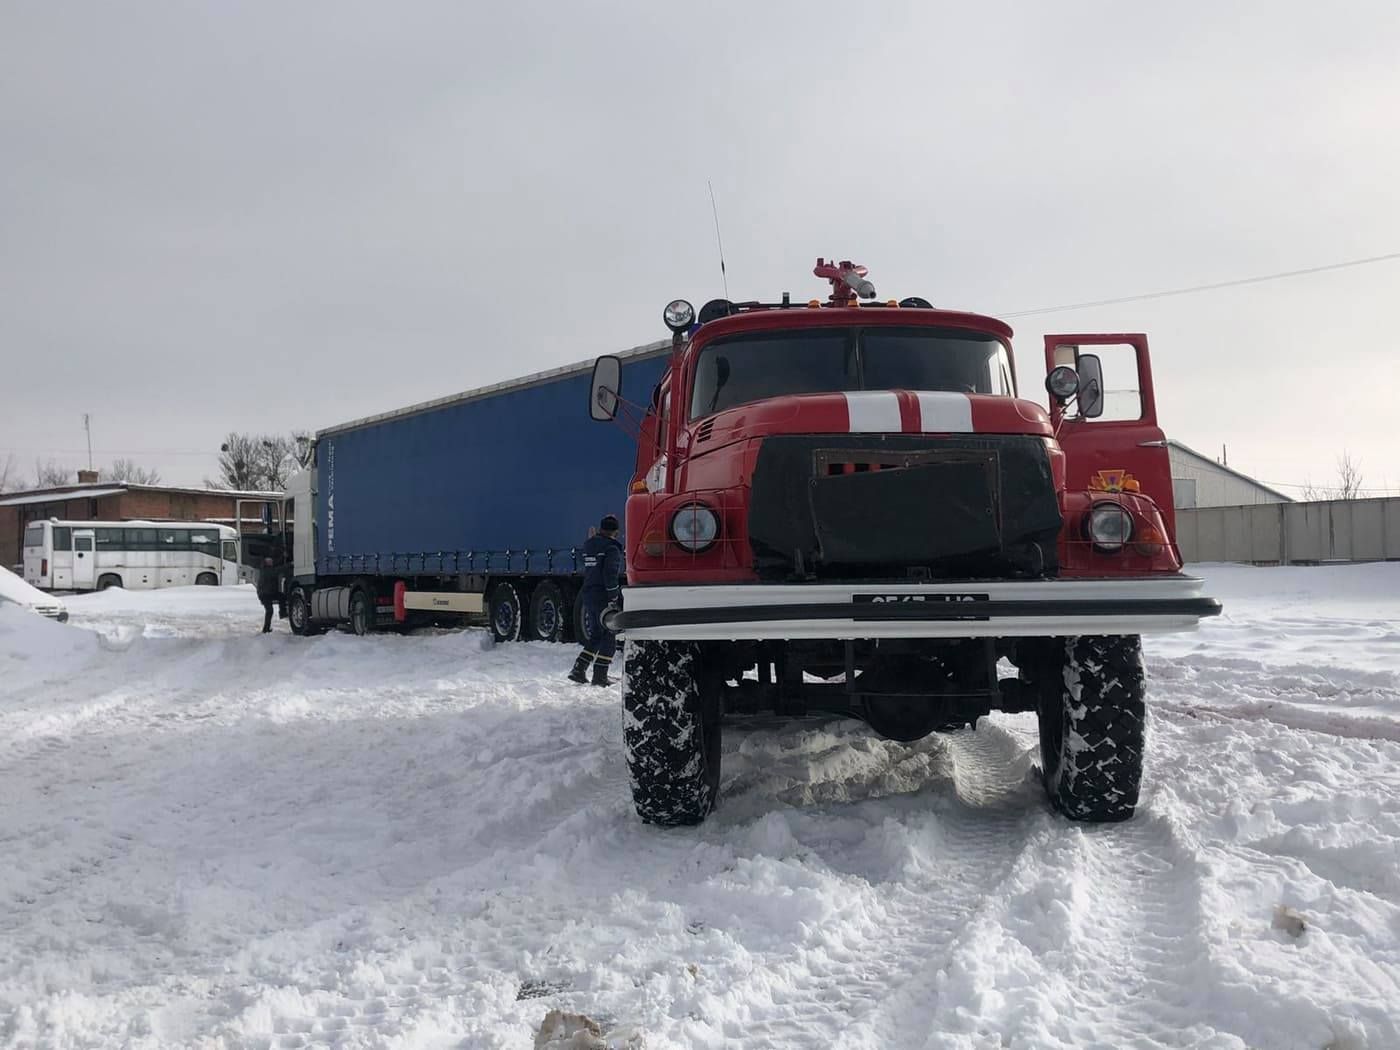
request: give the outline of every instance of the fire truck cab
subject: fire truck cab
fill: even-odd
[[[674,338],[669,368],[645,406],[624,401],[617,358],[599,358],[589,394],[592,418],[610,421],[631,408],[640,437],[625,519],[626,579],[622,606],[604,617],[625,639],[624,736],[634,801],[643,820],[664,825],[699,823],[718,800],[722,716],[727,712],[838,713],[859,718],[884,737],[905,741],[971,724],[991,710],[1037,712],[1044,787],[1053,806],[1073,820],[1112,821],[1131,817],[1138,798],[1144,743],[1143,633],[1192,629],[1221,608],[1183,568],[1175,540],[1169,456],[1157,418],[1146,337],[1138,334],[1046,335],[1048,410],[1018,394],[1009,326],[993,317],[935,308],[921,298],[880,301],[862,266],[819,259],[814,272],[832,285],[825,301],[709,302],[698,312],[679,299],[663,311]]]

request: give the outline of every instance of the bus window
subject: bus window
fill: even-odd
[[[97,550],[120,550],[124,548],[125,542],[125,530],[120,528],[96,528],[94,532]]]
[[[230,540],[224,540],[222,543],[222,560],[236,562],[238,561],[237,545],[236,541]]]
[[[53,529],[53,550],[56,552],[71,552],[72,546],[71,527],[65,526],[55,526]]]
[[[217,530],[213,529],[191,529],[188,534],[189,546],[191,550],[212,555],[218,550],[219,538]]]
[[[44,527],[43,523],[37,523],[26,526],[24,531],[23,546],[28,547],[42,548],[44,545]]]
[[[152,551],[157,549],[156,530],[151,528],[126,528],[125,533],[126,538],[125,543],[126,549],[130,551]]]

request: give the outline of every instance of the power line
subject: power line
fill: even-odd
[[[216,450],[168,449],[114,449],[100,449],[101,454],[128,456],[137,455],[152,455],[217,456],[221,454]],[[73,449],[38,447],[14,447],[6,448],[0,447],[0,453],[51,455],[85,455],[85,449]]]
[[[996,312],[993,316],[1012,318],[1039,315],[1142,301],[1261,283],[1400,259],[1400,251],[1386,254],[1305,268],[1167,290],[1163,290],[1114,298],[1025,310]]]

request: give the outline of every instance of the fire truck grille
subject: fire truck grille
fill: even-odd
[[[1016,578],[1056,574],[1056,541],[1061,521],[1045,446],[1038,438],[993,435],[944,438],[915,435],[804,435],[767,438],[761,446],[752,481],[748,529],[756,569],[763,579]]]

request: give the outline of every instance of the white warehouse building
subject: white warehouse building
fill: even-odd
[[[1175,508],[1182,509],[1294,502],[1290,497],[1175,440],[1168,440]]]

